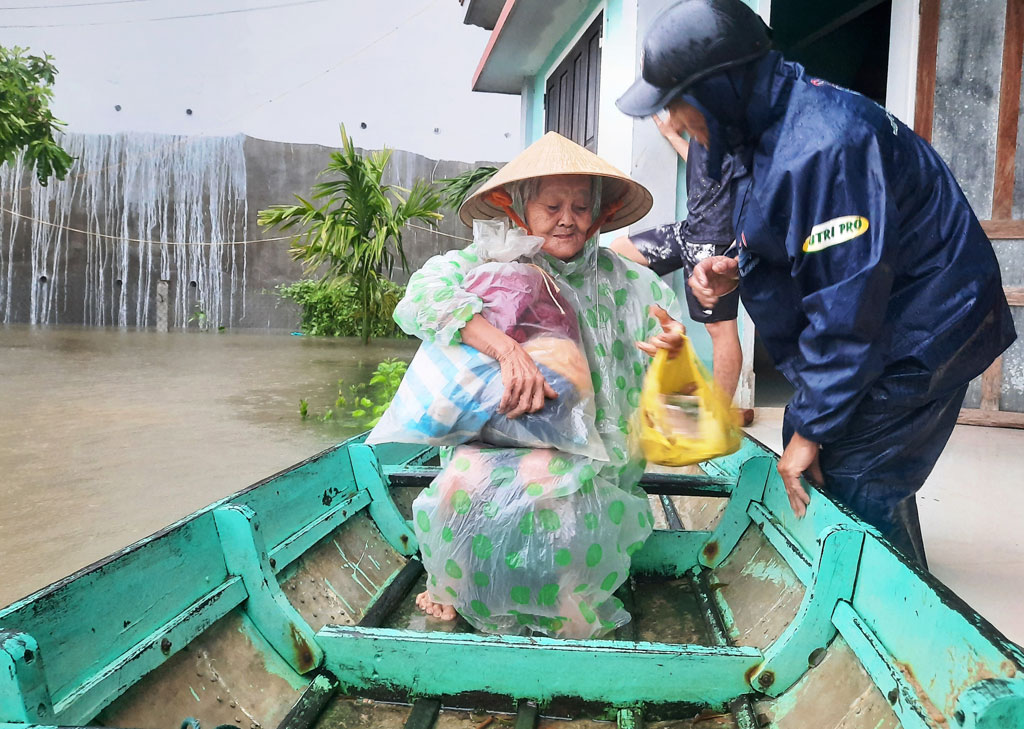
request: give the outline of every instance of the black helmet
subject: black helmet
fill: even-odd
[[[641,65],[641,77],[615,102],[619,109],[628,115],[636,117],[647,116],[659,111],[695,82],[717,72],[749,62],[766,54],[770,48],[770,31],[758,15],[740,0],[680,0],[659,13],[652,22],[644,38]]]

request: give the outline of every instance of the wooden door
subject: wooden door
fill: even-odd
[[[600,74],[602,15],[599,16],[549,77],[546,84],[545,103],[545,131],[555,131],[593,152],[597,152],[599,84]]]

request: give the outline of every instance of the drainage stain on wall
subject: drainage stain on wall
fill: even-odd
[[[240,318],[245,311],[246,245],[231,245],[248,237],[244,137],[184,137],[158,134],[126,133],[110,135],[66,134],[60,143],[77,160],[65,180],[42,186],[20,164],[0,166],[0,321],[51,324],[65,322],[104,326],[147,326],[157,324],[157,282],[168,281],[167,316],[170,327],[184,327],[191,321],[215,328]]]

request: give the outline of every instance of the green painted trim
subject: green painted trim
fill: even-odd
[[[817,574],[812,565],[811,559],[794,541],[785,531],[778,519],[761,504],[755,501],[748,504],[747,513],[751,520],[761,531],[768,541],[785,561],[803,585],[810,585]]]
[[[372,447],[364,444],[352,444],[349,449],[355,481],[359,488],[367,492],[371,498],[369,513],[384,538],[396,551],[405,556],[411,556],[419,552],[419,545],[412,529],[400,512],[392,499],[381,467]]]
[[[804,485],[811,497],[805,516],[798,518],[793,512],[782,480],[776,469],[778,457],[762,445],[745,441],[739,452],[716,461],[702,464],[708,472],[725,476],[738,471],[740,475],[737,487],[709,544],[710,554],[702,555],[702,563],[709,567],[719,566],[732,550],[747,527],[756,519],[765,536],[787,561],[804,584],[808,584],[811,578],[811,558],[820,552],[820,535],[837,525],[853,525],[879,539],[878,531],[858,519],[819,490],[804,481]],[[753,470],[754,464],[760,464],[756,476]]]
[[[980,681],[962,694],[958,701],[954,719],[962,723],[963,729],[1003,729],[1007,727],[1024,727],[1024,679],[990,679]]]
[[[687,703],[722,709],[732,700],[751,691],[743,676],[761,663],[763,656],[757,649],[746,647],[715,647],[605,641],[567,641],[547,638],[405,631],[327,625],[316,636],[326,652],[325,664],[351,692],[371,687],[382,687],[419,696],[449,696],[477,692],[544,702],[563,695],[620,707],[632,707],[638,704]]]
[[[527,104],[524,147],[528,146],[539,139],[544,134],[545,118],[545,94],[546,78],[551,69],[544,72],[539,72],[529,80],[531,88]]]
[[[608,641],[585,642],[462,636],[455,642],[401,631],[339,634],[327,628],[315,637],[334,636],[325,659],[347,661],[354,651],[352,676],[371,682],[378,655],[394,686],[407,679],[435,688],[447,681],[466,692],[466,673],[486,691],[521,690],[538,699],[533,682],[576,695],[582,690],[599,702],[618,694],[617,708],[635,707],[646,691],[681,702],[679,687],[693,694],[749,693],[745,671],[774,671],[771,691],[782,690],[783,674],[803,671],[810,646],[819,646],[829,630],[820,617],[836,599],[831,619],[907,727],[926,726],[939,712],[950,726],[1001,727],[1020,713],[1024,654],[932,577],[904,561],[874,531],[814,488],[806,518],[793,517],[770,451],[748,440],[737,454],[706,464],[708,473],[737,481],[737,488],[715,533],[657,533],[635,557],[637,568],[672,572],[691,562],[703,545],[716,542],[718,564],[751,524],[759,525],[787,560],[815,557],[805,580],[810,587],[794,627],[765,652]],[[7,639],[20,632],[21,647],[10,642],[0,650],[0,720],[23,729],[28,721],[80,725],[245,600],[247,632],[257,624],[263,637],[289,622],[273,596],[281,594],[268,559],[296,555],[322,531],[329,533],[362,507],[395,530],[407,529],[385,487],[377,457],[354,440],[360,485],[345,446],[326,452],[200,512],[0,612]],[[864,540],[858,568],[850,567],[851,555],[831,544],[836,527],[848,538]],[[385,451],[389,457],[420,465],[429,452],[419,448]],[[39,704],[40,687],[49,688],[53,719],[32,718]],[[32,662],[16,666],[33,637],[38,643]],[[272,521],[278,544],[267,556],[267,520]],[[635,674],[644,686],[601,684]],[[866,575],[845,599],[851,572]],[[265,646],[270,661],[290,675],[290,670]],[[437,672],[436,665],[461,666],[460,670]],[[731,633],[728,605],[721,611]],[[690,700],[710,706],[705,696]],[[250,518],[260,514],[259,529]]]
[[[632,574],[660,576],[670,578],[678,578],[692,570],[698,563],[700,553],[712,533],[707,531],[655,530],[637,553],[633,555],[630,570]]]
[[[921,704],[914,688],[903,673],[893,665],[887,651],[848,602],[840,601],[835,607],[832,620],[838,631],[853,651],[879,691],[887,698],[898,718],[903,729],[929,729],[935,725],[926,719],[927,712]]]
[[[277,581],[266,550],[255,513],[245,505],[229,504],[215,510],[214,515],[223,550],[225,562],[230,573],[241,577],[248,596],[244,606],[246,613],[261,634],[286,661],[301,675],[321,666],[324,653],[316,643],[314,631],[285,597]]]
[[[26,723],[54,721],[55,717],[38,644],[32,636],[18,632],[0,631],[0,721]]]
[[[700,563],[706,567],[713,568],[722,564],[736,546],[751,522],[748,512],[748,506],[753,502],[761,500],[775,464],[774,459],[767,457],[755,457],[744,462],[740,468],[736,487],[717,526],[703,548],[700,557]]]
[[[292,536],[300,525],[310,524],[331,509],[335,502],[355,493],[357,489],[347,448],[344,444],[324,451],[292,467],[270,477],[214,505],[214,507],[230,502],[247,506],[260,516],[262,535],[265,544],[273,549]],[[264,488],[272,482],[272,487]]]
[[[525,144],[528,145],[540,138],[544,133],[546,80],[561,60],[564,53],[569,50],[578,37],[594,19],[596,11],[605,4],[605,0],[591,0],[585,8],[556,43],[532,79],[532,97],[528,100],[527,123]],[[607,26],[606,20],[602,31],[603,35]],[[610,0],[613,2],[622,0]]]
[[[96,661],[88,678],[66,695],[55,702],[54,711],[59,720],[65,725],[77,725],[87,722],[149,672],[161,665],[210,626],[244,601],[247,594],[240,578],[233,576],[164,624],[130,649],[108,663]]]
[[[910,565],[889,545],[878,537],[865,540],[861,568],[864,579],[859,581],[850,604],[864,626],[885,650],[890,671],[912,675],[915,690],[923,695],[950,719],[957,699],[981,678],[1010,678],[1024,676],[1024,655],[1021,648],[1013,644],[932,576],[914,565]]]
[[[370,505],[371,497],[367,491],[359,491],[343,499],[332,508],[278,544],[270,553],[270,563],[276,574],[280,572],[323,538],[335,530],[356,513]]]
[[[739,484],[709,544],[711,550],[700,555],[702,562],[715,567],[723,562],[752,522],[809,588],[797,617],[780,639],[765,651],[777,664],[768,693],[782,691],[790,681],[798,679],[814,649],[827,639],[831,630],[822,617],[833,603],[832,621],[908,729],[946,722],[959,727],[954,711],[958,699],[978,683],[980,675],[1010,681],[1024,666],[1024,654],[930,575],[905,561],[877,532],[819,490],[807,485],[811,500],[804,518],[794,516],[776,468],[777,456],[753,441],[745,443],[737,454],[704,465],[707,473],[726,476],[739,472]],[[838,529],[858,536],[845,538],[862,542],[857,566],[854,562],[854,548],[829,558],[822,554],[821,542]],[[797,639],[796,632],[810,629],[810,637]],[[754,480],[751,469],[760,462],[760,472]],[[715,591],[725,614],[729,608]],[[807,555],[813,555],[817,562],[812,567]],[[1005,711],[1018,711],[1010,702]]]
[[[833,612],[838,601],[851,599],[857,577],[865,535],[863,531],[853,526],[840,525],[822,536],[822,548],[810,583],[797,614],[780,637],[765,652],[765,661],[750,678],[751,687],[774,697],[781,695],[800,679],[814,663],[815,652],[825,650],[837,632],[832,620]]]

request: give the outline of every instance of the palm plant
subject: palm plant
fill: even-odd
[[[362,315],[361,335],[365,345],[369,340],[374,322],[391,315],[395,303],[385,282],[393,272],[396,259],[406,271],[408,267],[402,243],[403,228],[414,219],[433,227],[443,217],[438,211],[442,205],[440,195],[425,180],[419,180],[409,189],[383,184],[381,179],[393,153],[387,149],[360,155],[342,125],[342,147],[331,154],[330,162],[320,176],[335,176],[313,186],[310,201],[297,195],[298,204],[273,206],[258,213],[259,225],[284,231],[297,230],[290,253],[305,264],[307,275],[322,269],[322,285],[351,284],[357,293]]]
[[[476,168],[471,168],[453,177],[438,180],[437,184],[441,185],[441,196],[444,207],[457,212],[464,202],[474,190],[492,177],[497,172],[498,168],[493,166],[481,166]]]

